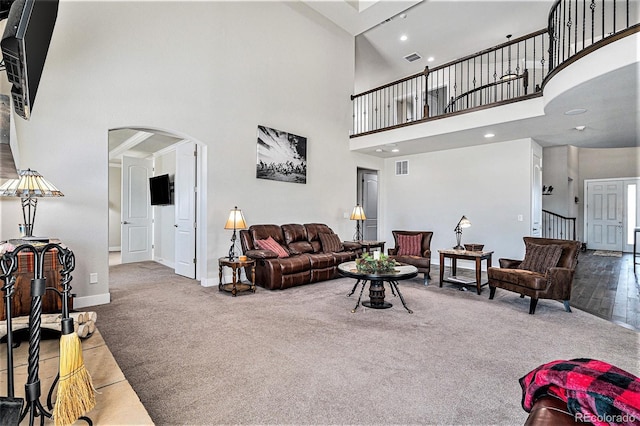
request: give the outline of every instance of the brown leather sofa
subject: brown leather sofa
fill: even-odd
[[[388,249],[388,255],[392,258],[399,262],[412,265],[418,268],[418,272],[424,274],[423,279],[426,286],[430,277],[430,266],[431,254],[430,245],[433,234],[431,231],[413,231],[393,230],[392,233],[394,237],[395,247]],[[399,248],[398,237],[401,235],[410,235],[408,236],[418,235],[422,235],[421,249],[421,253],[419,256],[413,255],[398,255]]]
[[[518,293],[522,296],[531,296],[529,314],[534,314],[539,299],[547,299],[562,300],[567,312],[571,312],[569,303],[577,259],[580,248],[580,241],[527,237],[523,237],[528,253],[532,247],[553,245],[560,246],[562,250],[558,260],[550,267],[544,273],[526,269],[523,265],[527,258],[525,254],[525,261],[499,258],[500,268],[494,267],[488,268],[488,284],[490,288],[490,299],[494,298],[495,292],[498,287]]]
[[[279,225],[269,224],[251,225],[249,229],[240,231],[240,238],[243,254],[256,261],[255,270],[255,278],[256,284],[267,289],[282,289],[337,278],[337,266],[341,263],[354,260],[361,252],[361,247],[357,242],[341,241],[342,250],[332,251],[323,249],[321,234],[335,234],[326,224],[312,223],[310,224],[291,224]],[[255,241],[267,239],[271,237],[287,251],[288,257],[280,257],[273,251],[260,249]]]
[[[566,402],[563,401],[556,397],[550,396],[543,396],[536,401],[524,425],[527,426],[565,426],[581,425],[585,426],[591,424],[586,422],[578,422],[572,414],[568,410]]]

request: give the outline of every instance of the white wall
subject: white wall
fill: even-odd
[[[499,257],[522,258],[524,251],[523,236],[530,235],[531,223],[531,153],[535,143],[528,139],[409,156],[409,176],[395,176],[394,162],[405,159],[400,157],[387,160],[381,179],[386,215],[381,236],[387,243],[387,247],[393,247],[392,229],[434,231],[431,247],[433,264],[439,264],[438,249],[452,248],[456,243],[454,228],[462,215],[466,215],[473,225],[463,230],[462,243],[480,243],[485,245],[485,250],[494,250],[493,264],[497,266]],[[522,215],[524,220],[518,221],[518,215]]]
[[[243,209],[249,224],[324,221],[345,237],[352,234],[352,223],[342,215],[354,204],[356,171],[361,157],[348,151],[354,69],[354,39],[303,4],[265,2],[73,2],[60,2],[59,15],[30,122],[18,119],[16,127],[20,145],[20,167],[33,167],[63,190],[65,198],[45,200],[38,209],[37,229],[60,238],[76,253],[77,261],[73,284],[77,306],[108,302],[108,129],[122,127],[142,127],[164,129],[207,145],[208,179],[207,210],[209,277],[217,280],[217,257],[227,252],[230,234],[222,229],[229,209],[236,205]],[[256,133],[259,123],[308,137],[308,173],[306,186],[255,179]],[[2,232],[14,229],[20,209],[17,202],[7,222],[3,206]],[[89,273],[98,272],[98,284],[88,284]]]

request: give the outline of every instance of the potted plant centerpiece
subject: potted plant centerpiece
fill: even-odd
[[[373,255],[370,253],[363,253],[362,257],[356,259],[356,268],[358,272],[372,274],[393,272],[397,264],[395,260],[390,258],[383,253],[376,251]]]

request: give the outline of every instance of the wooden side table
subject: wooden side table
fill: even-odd
[[[368,252],[366,253],[371,253],[372,249],[376,248],[380,248],[382,254],[384,251],[385,241],[378,241],[364,240],[360,240],[362,241],[357,241],[362,247],[363,251]]]
[[[481,284],[481,264],[482,260],[487,260],[487,269],[492,266],[492,257],[493,251],[473,251],[461,250],[448,249],[444,250],[439,250],[440,258],[440,281],[439,286],[442,287],[443,281],[451,282],[457,284],[467,285],[475,282],[466,278],[456,276],[457,264],[457,259],[470,260],[475,260],[475,273],[476,277],[475,281],[478,295],[480,295],[482,285],[486,285],[487,283]],[[445,262],[445,258],[451,258],[451,275],[445,279],[444,276]]]
[[[255,293],[255,260],[249,259],[242,261],[236,258],[231,260],[227,257],[221,257],[219,260],[219,291],[226,291],[231,292],[234,298],[238,292],[250,290],[251,292]],[[240,280],[240,269],[246,267],[251,267],[251,275],[249,283],[242,283]],[[223,284],[223,271],[224,267],[230,267],[232,270],[232,283]]]

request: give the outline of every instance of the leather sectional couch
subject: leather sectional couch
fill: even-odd
[[[357,242],[341,241],[328,225],[317,223],[309,224],[291,224],[279,225],[269,224],[251,225],[249,229],[240,231],[240,237],[243,254],[256,261],[255,270],[255,278],[256,284],[267,289],[281,289],[337,278],[337,266],[341,263],[354,260],[361,252],[361,247]],[[263,243],[271,238],[285,249],[286,257],[279,257],[277,253],[271,250],[259,248],[259,240]]]

